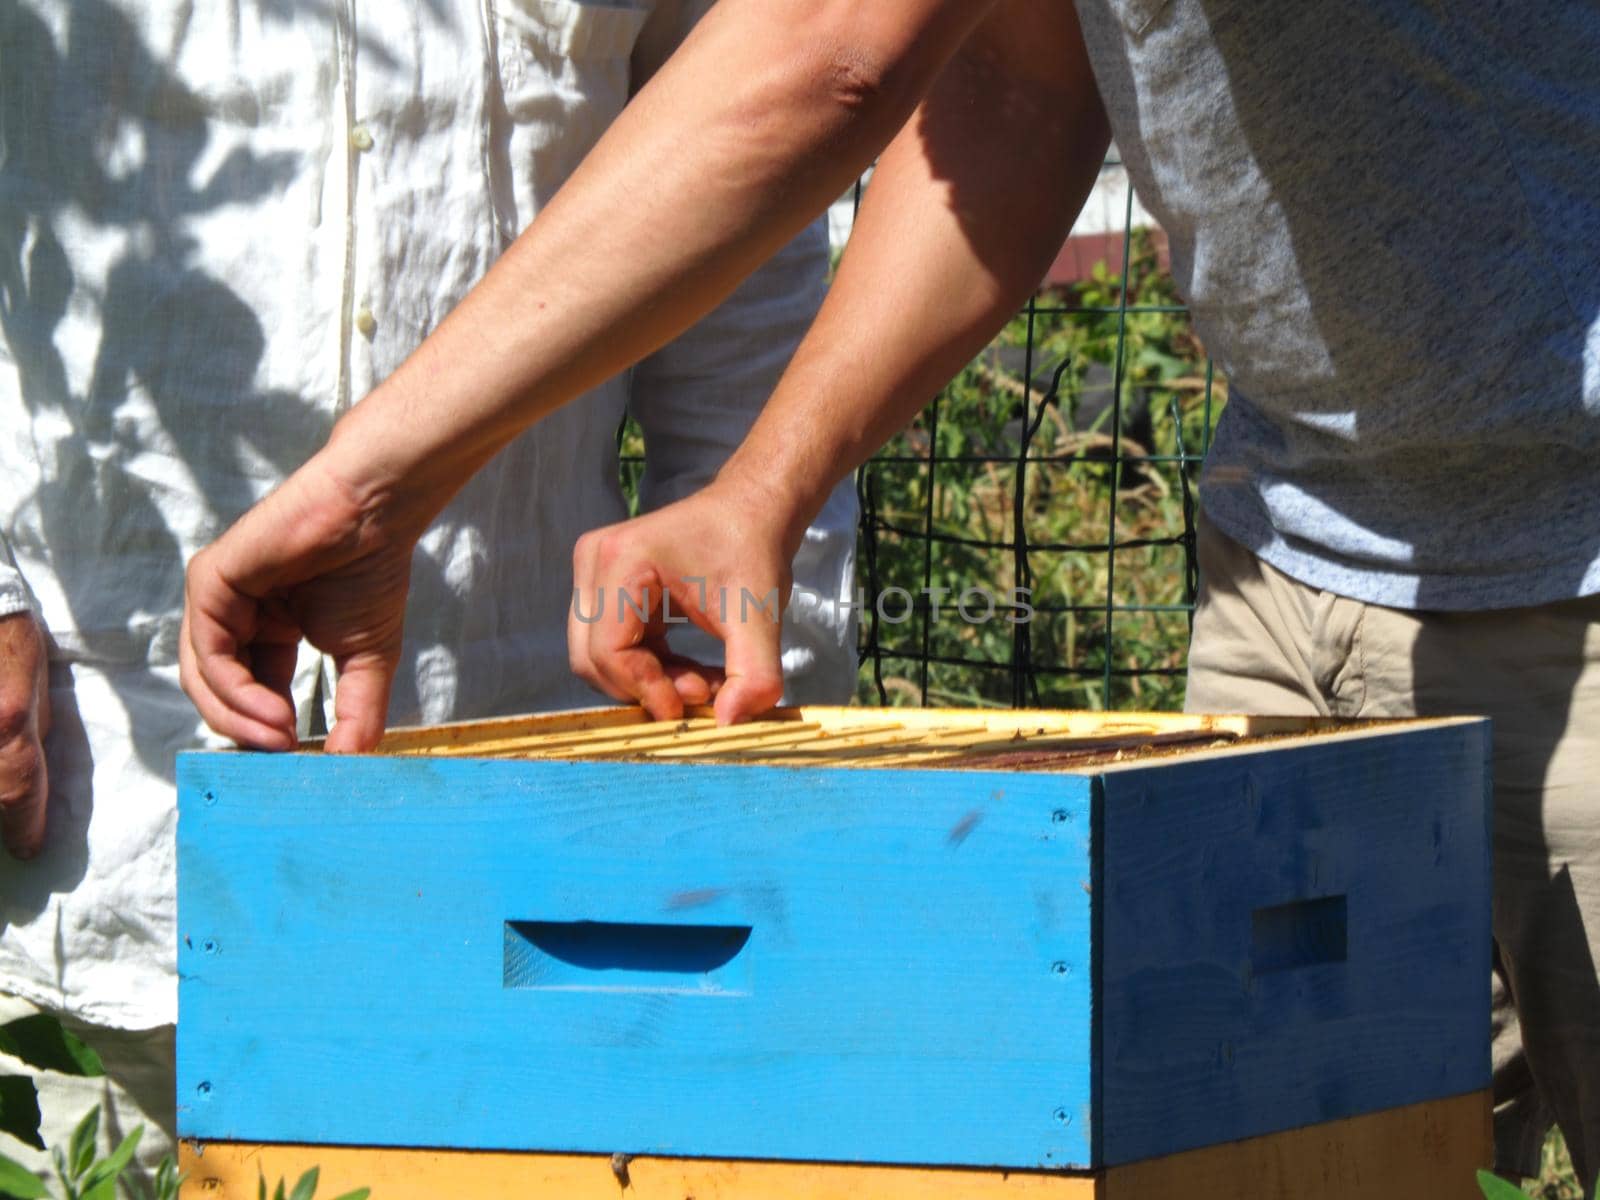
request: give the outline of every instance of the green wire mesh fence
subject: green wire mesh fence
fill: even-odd
[[[1226,398],[1226,385],[1205,355],[1164,266],[1162,236],[1137,222],[1135,201],[1113,156],[1101,176],[1121,202],[1121,229],[1103,230],[1090,244],[1105,260],[1043,287],[979,356],[858,473],[859,699],[869,703],[970,707],[1176,708],[1182,705],[1184,662],[1197,577],[1193,542],[1198,468]],[[638,475],[637,440],[624,431],[621,450],[625,486]]]

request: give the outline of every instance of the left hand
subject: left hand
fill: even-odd
[[[45,836],[48,798],[48,771],[42,742],[50,730],[51,717],[46,640],[40,623],[30,611],[0,617],[0,836],[8,852],[17,859],[31,859],[39,853]]]

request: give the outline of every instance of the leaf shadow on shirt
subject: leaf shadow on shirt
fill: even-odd
[[[1537,1079],[1586,1179],[1600,1169],[1593,1112],[1600,1111],[1600,981],[1596,977],[1597,808],[1592,700],[1600,643],[1592,597],[1494,613],[1470,611],[1473,578],[1497,568],[1559,597],[1576,597],[1600,552],[1593,483],[1600,425],[1594,353],[1600,345],[1600,275],[1593,252],[1600,219],[1593,183],[1600,152],[1600,31],[1588,6],[1556,6],[1531,23],[1514,6],[1397,4],[1283,7],[1202,0],[1168,7],[1154,31],[1142,28],[1095,61],[1103,90],[1126,99],[1117,142],[1136,177],[1152,178],[1146,136],[1164,145],[1236,123],[1243,142],[1227,158],[1186,143],[1182,175],[1140,195],[1173,235],[1174,259],[1266,258],[1310,306],[1296,338],[1275,321],[1258,322],[1259,343],[1240,352],[1201,331],[1233,386],[1219,441],[1232,421],[1244,432],[1241,478],[1207,479],[1212,490],[1251,485],[1285,455],[1300,456],[1295,481],[1312,503],[1311,543],[1353,507],[1363,532],[1408,551],[1421,580],[1411,608],[1425,613],[1407,662],[1418,715],[1485,713],[1494,717],[1497,967],[1520,1008],[1527,1060],[1496,1064],[1496,1102],[1525,1104]],[[1216,204],[1234,204],[1255,238],[1194,249],[1192,231]],[[1251,415],[1252,396],[1293,414],[1294,447],[1273,446],[1280,427]],[[1223,301],[1274,313],[1271,291],[1250,294],[1249,277]],[[1196,19],[1192,41],[1178,38],[1179,21]],[[1168,96],[1140,90],[1164,75]],[[1502,512],[1515,505],[1525,517],[1512,526]],[[1426,413],[1398,401],[1425,396]],[[1237,186],[1254,169],[1260,189]]]
[[[347,19],[348,8],[343,0],[256,0],[262,16],[286,23],[305,23],[312,20],[330,29]],[[441,24],[447,24],[451,18],[445,0],[418,0],[419,6],[425,9],[431,18]],[[383,46],[363,35],[363,53],[386,65],[395,65],[397,61]]]
[[[271,198],[297,171],[296,155],[231,152],[213,165],[207,155],[213,114],[160,63],[122,13],[98,0],[73,4],[61,48],[40,18],[11,2],[0,3],[0,334],[15,368],[20,400],[9,435],[32,449],[37,482],[30,494],[6,496],[6,535],[25,562],[43,563],[70,612],[69,628],[51,630],[56,678],[65,681],[79,664],[102,671],[121,705],[132,751],[145,769],[171,782],[176,750],[193,743],[199,726],[175,682],[185,553],[224,530],[264,489],[299,464],[324,441],[332,419],[306,397],[253,386],[268,340],[260,319],[189,232],[190,218]],[[52,795],[52,836],[26,890],[8,887],[11,911],[40,912],[51,894],[76,886],[87,869],[87,826],[93,805],[86,772],[56,769],[55,760],[89,761],[83,726],[116,726],[112,713],[84,713],[75,738],[59,733],[49,743],[53,773],[79,783],[70,796]],[[75,279],[67,246],[102,236],[119,248],[102,281]],[[66,353],[85,358],[97,332],[88,381],[75,383]]]

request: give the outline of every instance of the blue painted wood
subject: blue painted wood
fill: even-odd
[[[822,770],[745,766],[481,761],[201,753],[180,758],[179,1129],[186,1138],[1023,1166],[1084,1166],[1090,1162],[1090,778],[985,772]]]
[[[180,759],[180,1132],[198,1138],[1032,1167],[1110,1165],[1473,1090],[1487,1084],[1488,878],[1487,725],[1460,724],[1201,757],[1168,756],[1092,775],[197,754]]]
[[[1099,1160],[1109,1165],[1483,1088],[1489,1081],[1490,867],[1487,722],[1336,740],[1293,749],[1174,760],[1158,768],[1107,773],[1101,782],[1100,991]]]

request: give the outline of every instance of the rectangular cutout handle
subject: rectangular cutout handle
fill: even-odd
[[[1255,909],[1252,915],[1251,969],[1257,974],[1327,963],[1344,962],[1347,957],[1347,906],[1344,894]]]
[[[748,962],[742,955],[753,931],[751,926],[572,921],[506,921],[504,936],[503,986],[509,988],[711,994],[745,994],[748,990]]]

